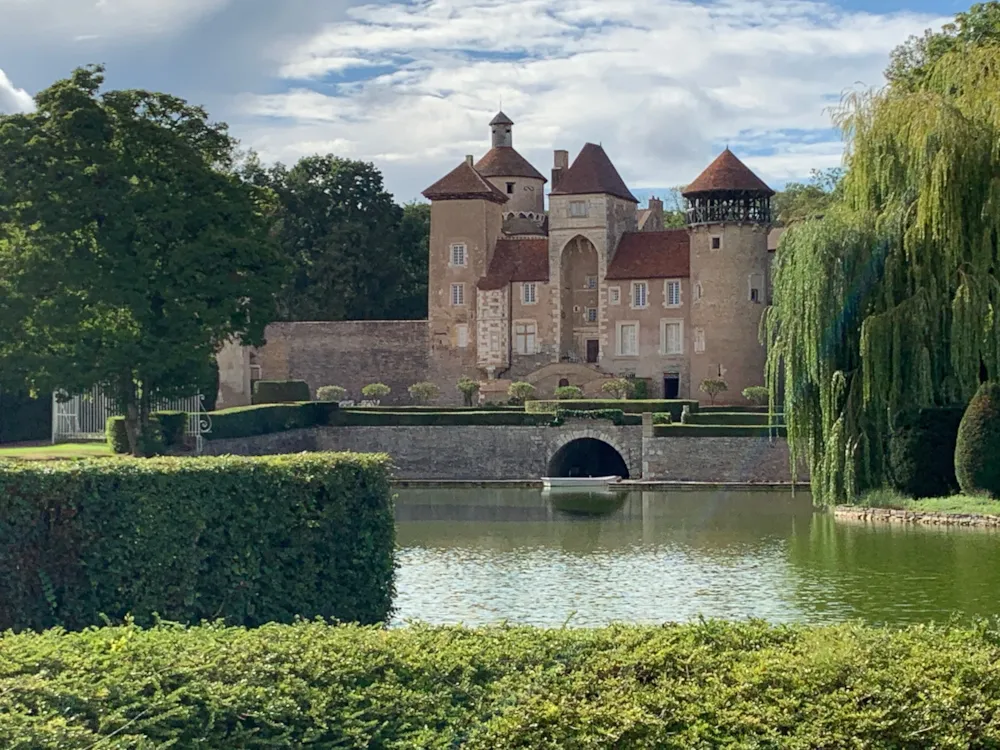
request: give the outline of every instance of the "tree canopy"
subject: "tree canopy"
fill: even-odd
[[[0,117],[0,295],[0,378],[17,385],[27,384],[40,391],[60,389],[75,395],[99,385],[109,388],[125,411],[133,452],[141,452],[151,406],[157,398],[194,394],[210,375],[216,351],[231,338],[258,345],[275,312],[274,293],[283,281],[285,265],[270,234],[272,195],[241,180],[233,170],[235,144],[224,125],[210,123],[204,110],[170,95],[137,90],[102,91],[103,67],[90,66],[38,93],[34,113]]]
[[[842,196],[820,221],[805,221],[788,229],[774,263],[774,304],[762,321],[762,334],[769,346],[767,380],[773,398],[783,397],[793,456],[809,460],[814,497],[830,501],[853,495],[884,481],[886,440],[892,416],[906,408],[967,402],[983,379],[1000,378],[1000,288],[997,239],[1000,232],[1000,47],[992,44],[962,45],[925,62],[919,86],[909,82],[847,96],[835,119],[847,141],[847,167]]]
[[[786,225],[792,221],[822,216],[840,195],[842,187],[843,169],[812,170],[810,181],[805,183],[795,182],[787,183],[782,191],[777,192],[772,200],[772,216],[777,224]]]

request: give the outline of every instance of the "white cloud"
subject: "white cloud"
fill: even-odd
[[[34,103],[30,94],[23,90],[14,86],[2,69],[0,69],[0,114],[7,114],[32,111],[34,108]]]
[[[840,161],[840,146],[830,134],[829,102],[850,86],[879,84],[890,49],[910,35],[946,20],[912,13],[885,15],[851,12],[808,0],[723,0],[708,6],[685,0],[562,0],[420,0],[352,8],[346,20],[323,27],[289,53],[279,71],[294,87],[284,93],[246,96],[238,101],[246,119],[236,130],[265,156],[288,161],[317,150],[376,161],[400,197],[410,198],[468,153],[482,153],[488,145],[486,126],[502,97],[504,110],[516,121],[514,144],[544,172],[550,165],[552,148],[568,148],[574,155],[585,141],[602,142],[626,180],[637,188],[687,183],[709,162],[719,141],[739,142],[742,133],[756,133],[752,145],[775,153],[745,158],[766,178],[779,182]]]

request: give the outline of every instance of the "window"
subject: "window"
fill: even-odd
[[[703,328],[696,328],[694,331],[694,349],[696,353],[703,353],[705,350],[705,332]]]
[[[452,306],[465,306],[465,296],[464,291],[465,285],[462,283],[456,283],[451,285],[451,302]]]
[[[763,274],[759,273],[754,273],[749,275],[749,301],[756,303],[760,303],[763,299],[763,282],[764,284]]]
[[[597,276],[587,275],[585,281],[584,288],[588,290],[592,290],[597,288]]]
[[[669,307],[681,307],[681,282],[678,280],[669,280],[665,282],[664,295],[664,306]]]
[[[662,321],[661,341],[662,353],[668,355],[675,355],[683,353],[683,321],[666,319]]]
[[[468,326],[465,324],[460,324],[456,326],[456,344],[458,348],[468,348]]]
[[[694,301],[698,301],[702,299],[703,293],[703,288],[701,282],[696,282],[693,288],[693,293]]]
[[[620,304],[620,287],[615,286],[608,288],[608,296],[609,304],[614,305]]]
[[[598,312],[597,308],[591,308],[586,308],[585,314],[585,318],[587,322],[597,322],[598,316]]]
[[[451,266],[462,267],[467,266],[467,260],[466,245],[462,244],[453,244],[451,247]]]
[[[533,282],[531,283],[522,283],[521,287],[522,289],[522,302],[525,304],[535,304],[537,301],[537,284]]]
[[[712,250],[717,250],[721,249],[722,245],[722,237],[718,235],[711,237],[711,246],[710,244]]]
[[[618,354],[622,356],[638,356],[638,323],[618,323]]]
[[[647,305],[647,296],[648,288],[646,282],[633,282],[632,287],[632,291],[631,306],[634,308],[645,308]]]
[[[570,217],[579,218],[587,217],[588,213],[586,201],[571,201],[569,204],[569,213]]]
[[[536,353],[536,324],[532,322],[515,323],[515,350],[518,355],[531,355]]]
[[[506,185],[506,191],[508,195],[510,195],[514,193],[515,187],[515,183],[513,182],[507,182]]]

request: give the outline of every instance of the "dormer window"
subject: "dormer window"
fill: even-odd
[[[588,209],[586,201],[570,201],[569,206],[569,215],[573,218],[584,218],[588,216]]]

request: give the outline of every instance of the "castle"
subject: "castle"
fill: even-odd
[[[722,401],[739,402],[744,387],[763,384],[765,351],[758,338],[759,323],[768,298],[772,190],[727,148],[682,192],[689,205],[684,228],[664,229],[662,202],[652,198],[643,210],[600,145],[586,144],[571,164],[567,151],[555,150],[550,182],[513,147],[513,123],[502,111],[490,122],[492,148],[477,162],[472,155],[422,193],[431,203],[428,320],[276,324],[268,328],[268,345],[258,352],[224,352],[220,356],[223,404],[229,406],[247,402],[251,379],[302,378],[314,388],[335,383],[353,391],[376,379],[391,384],[398,403],[406,400],[405,386],[421,380],[436,381],[448,401],[459,398],[453,385],[462,375],[480,379],[485,396],[500,398],[511,380],[531,381],[540,396],[550,395],[558,385],[577,385],[595,397],[609,375],[646,379],[649,397],[704,398],[697,387],[703,379],[723,376],[730,389]],[[545,209],[545,184],[549,185],[549,207]]]

